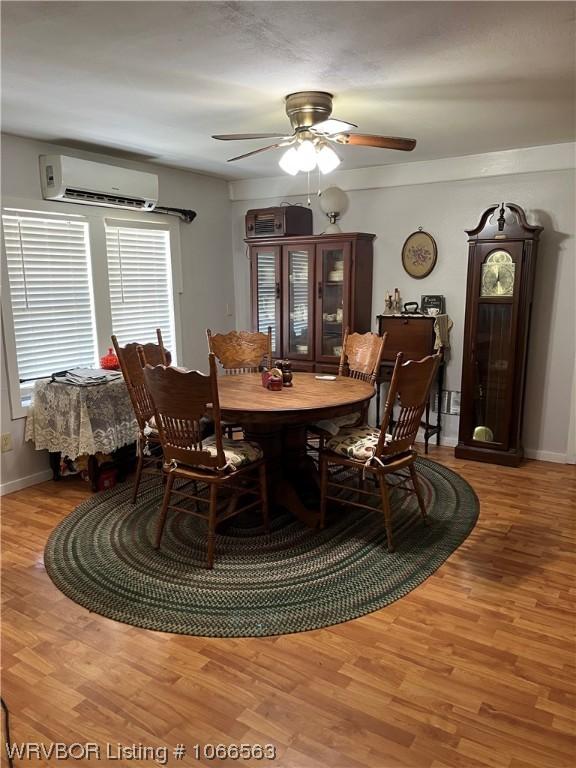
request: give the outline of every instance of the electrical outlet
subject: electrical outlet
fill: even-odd
[[[1,438],[1,453],[12,451],[13,448],[12,443],[12,438],[11,433],[2,433]]]
[[[450,408],[449,413],[453,415],[460,415],[460,401],[461,393],[456,391],[452,393],[450,404]]]
[[[460,411],[460,391],[453,391],[443,390],[440,405],[442,414],[459,415]],[[436,395],[432,399],[432,411],[437,412],[438,405]]]

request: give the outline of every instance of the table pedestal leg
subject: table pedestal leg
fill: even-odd
[[[306,455],[306,428],[302,426],[287,426],[251,425],[244,428],[246,439],[255,441],[261,446],[266,461],[269,493],[272,502],[287,509],[296,517],[310,527],[317,526],[319,511],[308,508],[298,492],[297,487],[311,482],[316,485],[313,476],[316,471],[313,461]]]

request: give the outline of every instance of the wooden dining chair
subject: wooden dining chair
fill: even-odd
[[[338,371],[338,375],[365,381],[374,385],[378,374],[387,334],[385,333],[382,337],[370,332],[362,334],[356,333],[350,334],[347,327],[344,334],[341,354]],[[367,423],[369,403],[367,402],[360,412],[329,420],[320,421],[309,426],[308,430],[312,440],[317,440],[316,444],[309,441],[307,446],[312,452],[321,450],[326,440],[337,434],[343,426],[358,426]]]
[[[221,365],[225,374],[234,374],[258,372],[262,365],[270,369],[272,363],[272,330],[270,326],[267,333],[243,331],[232,331],[225,334],[218,333],[213,335],[210,329],[206,329],[209,351],[214,354]]]
[[[208,526],[207,567],[213,568],[217,524],[228,518],[260,506],[264,527],[268,531],[268,506],[265,467],[262,450],[256,443],[243,440],[226,440],[222,434],[215,355],[209,354],[209,374],[150,365],[142,348],[143,375],[153,403],[155,418],[164,457],[163,468],[167,478],[154,547],[159,548],[168,510],[183,512],[206,519]],[[201,434],[201,418],[206,416],[210,407],[215,425],[215,435],[203,440]],[[219,493],[222,489],[227,491],[228,497],[223,506],[219,506]],[[204,496],[198,488],[208,486],[208,494]],[[183,485],[175,487],[176,478],[185,481]],[[248,501],[241,502],[247,495]]]
[[[267,334],[259,332],[241,331],[232,331],[225,334],[217,334],[213,335],[210,329],[206,330],[209,352],[214,354],[220,364],[225,375],[232,375],[246,373],[258,373],[262,366],[271,369],[272,361],[272,329],[269,325]],[[223,427],[228,437],[232,438],[235,432],[242,433],[241,425],[224,422]]]
[[[398,353],[396,359],[380,429],[367,426],[343,428],[336,436],[328,440],[320,453],[320,474],[321,494],[320,527],[324,527],[327,500],[331,500],[367,509],[375,508],[361,501],[362,497],[366,502],[370,496],[379,495],[383,511],[389,552],[393,550],[393,544],[388,476],[407,468],[409,474],[401,475],[391,486],[416,495],[422,516],[426,521],[426,510],[414,465],[417,454],[413,447],[441,357],[441,353],[426,357],[422,360],[403,363],[403,353]],[[350,486],[341,470],[329,475],[330,465],[356,470],[358,474],[358,500],[354,501],[349,492]],[[377,481],[377,490],[366,490],[364,481],[367,474]],[[347,494],[331,495],[330,488],[347,488]],[[400,409],[397,419],[393,421],[393,407],[399,403]],[[412,488],[405,483],[410,479]]]
[[[161,474],[161,449],[157,430],[154,423],[154,409],[144,379],[141,363],[137,348],[141,346],[147,359],[153,364],[169,365],[170,359],[170,353],[165,349],[162,338],[161,329],[156,329],[158,344],[150,343],[142,345],[133,342],[121,347],[115,335],[111,337],[112,341],[132,404],[135,416],[138,424],[139,434],[137,440],[137,456],[138,460],[131,503],[135,503],[143,473]]]

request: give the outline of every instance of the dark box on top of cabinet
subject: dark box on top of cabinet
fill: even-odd
[[[312,235],[313,229],[312,210],[301,205],[285,205],[287,206],[271,207],[260,209],[247,210],[245,222],[247,237],[291,236],[296,235]]]
[[[394,362],[399,351],[403,352],[405,360],[418,360],[434,353],[435,334],[434,327],[436,318],[428,315],[414,316],[378,315],[378,336],[387,333],[387,337],[382,358],[383,362]]]

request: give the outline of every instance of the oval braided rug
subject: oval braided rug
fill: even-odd
[[[215,568],[211,571],[205,570],[206,524],[191,515],[169,512],[160,551],[151,548],[163,488],[155,478],[141,489],[136,506],[130,503],[132,488],[126,485],[95,495],[78,507],[52,532],[45,550],[45,568],[56,586],[73,601],[98,614],[138,627],[183,634],[220,637],[267,636],[308,630],[336,624],[372,612],[402,597],[430,576],[466,538],[477,521],[479,504],[472,488],[458,475],[435,462],[419,458],[417,465],[431,524],[424,526],[414,495],[392,492],[395,551],[388,554],[382,512],[341,507],[332,511],[325,531],[311,530],[282,510],[274,514],[269,535],[259,528],[242,526],[241,517],[231,519],[223,534],[217,536]]]

